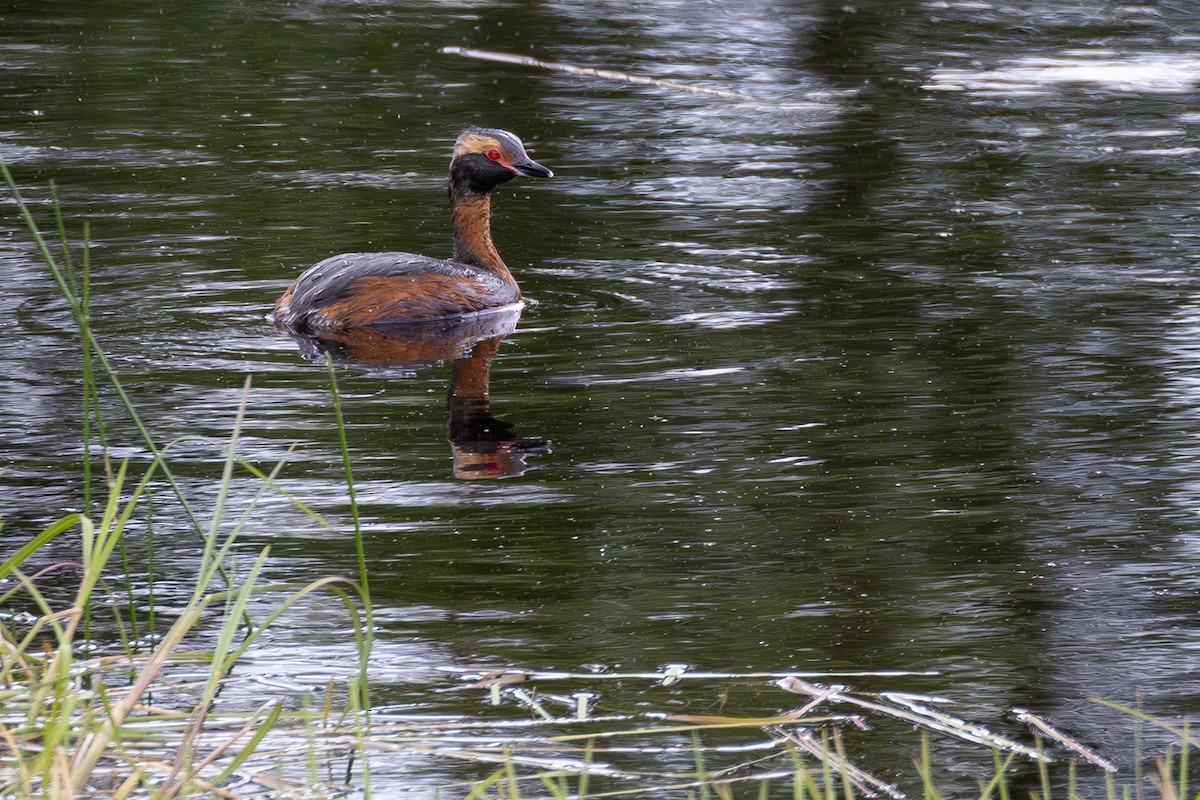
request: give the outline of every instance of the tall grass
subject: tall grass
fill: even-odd
[[[286,494],[276,480],[284,461],[266,473],[237,454],[250,393],[249,376],[228,442],[210,444],[223,454],[212,513],[204,520],[171,470],[168,456],[174,444],[159,445],[135,408],[90,324],[90,264],[85,227],[83,256],[77,271],[56,192],[50,191],[61,256],[55,256],[3,160],[0,171],[26,227],[73,318],[82,346],[83,439],[83,512],[66,515],[29,540],[0,565],[0,582],[9,577],[17,585],[0,596],[0,604],[21,599],[39,613],[26,630],[0,625],[0,706],[21,711],[19,723],[8,713],[0,722],[0,739],[8,753],[0,762],[0,795],[65,797],[85,790],[99,775],[119,797],[148,785],[159,798],[215,788],[241,764],[280,720],[282,708],[277,702],[250,717],[238,734],[215,746],[202,745],[201,736],[219,691],[240,658],[278,618],[302,599],[318,591],[331,593],[343,603],[356,639],[360,670],[351,688],[350,712],[357,714],[369,707],[367,672],[373,624],[361,534],[356,536],[360,568],[357,582],[333,576],[305,583],[263,584],[260,578],[271,548],[261,548],[249,569],[239,577],[230,567],[230,557],[263,494],[281,493],[324,526],[330,524]],[[139,509],[150,518],[152,487],[165,483],[202,545],[190,595],[150,654],[143,656],[128,648],[123,662],[135,670],[127,685],[113,686],[112,659],[82,659],[76,654],[87,641],[91,608],[106,607],[102,577],[123,572],[131,597],[133,580],[124,548]],[[198,702],[190,711],[168,770],[159,761],[136,763],[121,742],[132,721],[171,713],[145,710],[149,694],[168,668],[184,659],[183,644],[199,629],[211,625],[216,612],[215,646],[204,656],[210,666]],[[70,538],[78,549],[81,576],[68,607],[57,609],[38,587],[46,572],[29,574],[25,565],[54,542]],[[139,434],[151,461],[135,481],[129,459],[114,465],[108,458],[106,424],[98,399],[105,390],[115,395]],[[243,513],[230,524],[227,513],[236,476],[248,474],[259,482]],[[93,437],[99,442],[107,489],[102,507],[93,508]],[[275,607],[259,621],[251,619],[251,599],[267,595],[282,596]],[[128,623],[137,631],[136,609],[131,606],[128,622],[115,611],[114,624],[121,641],[130,642]],[[346,477],[353,484],[347,455]]]

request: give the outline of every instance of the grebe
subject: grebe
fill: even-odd
[[[329,257],[306,270],[275,304],[274,319],[292,331],[306,333],[389,326],[458,316],[520,305],[522,296],[517,283],[498,254],[490,234],[490,194],[493,189],[519,176],[551,177],[553,172],[529,158],[519,137],[499,129],[468,128],[456,139],[449,171],[449,186],[453,231],[453,254],[449,261],[405,252],[350,253]]]

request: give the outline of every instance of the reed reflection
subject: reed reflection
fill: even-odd
[[[521,313],[518,308],[470,317],[429,320],[385,327],[328,332],[316,337],[291,334],[307,359],[322,360],[327,353],[335,362],[373,368],[388,367],[416,369],[451,360],[452,370],[447,400],[447,435],[453,455],[455,477],[466,480],[488,479],[519,476],[528,469],[526,457],[550,452],[548,441],[518,438],[512,423],[492,417],[490,405],[490,371],[503,339],[514,330]]]

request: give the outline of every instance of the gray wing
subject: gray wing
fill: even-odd
[[[489,271],[457,262],[402,252],[342,254],[325,259],[304,272],[277,304],[275,314],[277,320],[292,328],[322,328],[328,325],[321,312],[346,300],[369,284],[373,284],[378,295],[378,317],[373,323],[386,321],[384,317],[409,318],[437,317],[502,305],[519,300],[520,295],[499,276]],[[427,291],[414,291],[422,284]],[[387,278],[397,278],[396,282],[386,283]]]
[[[381,252],[377,253],[350,253],[333,256],[313,265],[301,275],[292,287],[290,304],[299,308],[319,307],[335,301],[346,295],[352,284],[360,278],[431,274],[468,279],[476,277],[475,271],[454,262],[405,252]]]

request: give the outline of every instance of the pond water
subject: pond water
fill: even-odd
[[[326,372],[265,319],[273,301],[305,266],[334,253],[374,249],[449,254],[444,177],[452,138],[468,123],[514,130],[555,178],[513,182],[495,197],[495,239],[531,302],[490,364],[491,410],[528,449],[491,466],[509,477],[467,481],[447,434],[448,363],[416,369],[343,364],[338,371],[379,620],[375,696],[398,707],[468,710],[477,699],[429,694],[439,665],[650,671],[670,662],[723,671],[878,669],[939,670],[939,678],[890,685],[939,691],[989,706],[1029,706],[1121,760],[1130,726],[1086,698],[1135,699],[1166,715],[1197,709],[1200,589],[1200,247],[1198,231],[1200,33],[1186,4],[868,0],[849,2],[355,2],[328,0],[179,4],[12,0],[0,26],[0,152],[33,200],[54,180],[72,228],[92,227],[93,325],[156,439],[229,435],[246,375],[254,376],[241,452],[263,466],[289,455],[282,484],[342,526],[334,536],[278,498],[265,498],[246,544],[270,547],[273,580],[356,573],[352,526]],[[0,326],[11,346],[0,354],[0,504],[7,550],[80,502],[79,346],[60,297],[8,204],[0,247]],[[328,674],[353,668],[345,614],[316,604],[290,616],[253,658],[257,669],[320,691]],[[749,100],[609,82],[439,55],[444,45],[482,47],[736,91]],[[155,521],[159,591],[186,580],[198,550],[193,532],[166,507]],[[219,450],[186,444],[175,468],[200,491],[221,468]],[[395,785],[416,792],[470,766],[428,765]],[[904,768],[916,742],[878,739],[874,760]],[[109,404],[117,455],[147,456]]]

